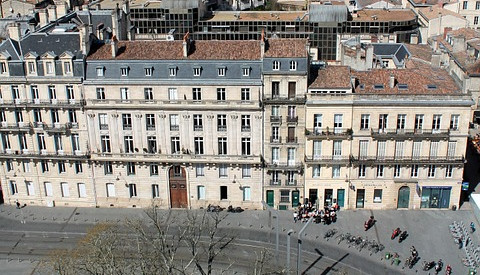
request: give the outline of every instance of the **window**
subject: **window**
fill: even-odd
[[[127,162],[127,175],[135,175],[135,163],[133,162]]]
[[[368,130],[369,128],[370,119],[370,115],[368,114],[362,114],[361,116],[361,120],[360,124],[361,122],[360,129],[363,130]]]
[[[201,67],[197,67],[193,68],[193,76],[200,76],[201,74]]]
[[[402,159],[404,154],[404,141],[396,141],[395,144],[395,159]]]
[[[312,170],[312,176],[313,178],[317,178],[320,177],[321,173],[320,175],[321,171],[321,166],[319,165],[313,165]]]
[[[122,76],[128,76],[128,73],[129,71],[127,67],[123,67],[120,69],[121,75]]]
[[[377,141],[377,158],[379,159],[383,159],[385,158],[386,150],[386,141]]]
[[[104,67],[99,67],[97,68],[96,69],[96,73],[97,77],[103,77],[104,75]]]
[[[169,67],[169,76],[171,77],[176,76],[176,74],[177,68],[175,67],[176,68],[171,67],[170,69]]]
[[[429,152],[430,159],[436,159],[438,155],[439,141],[431,141],[430,144],[430,154]]]
[[[86,188],[85,184],[83,183],[78,183],[78,193],[80,198],[84,198],[87,197]]]
[[[130,198],[135,197],[137,197],[137,193],[136,184],[131,184],[127,185],[129,186],[129,194]]]
[[[27,144],[27,139],[26,135],[22,133],[23,134],[18,134],[19,144],[20,150],[24,151],[28,150]]]
[[[66,173],[66,169],[65,162],[63,161],[59,161],[57,164],[58,168],[58,172],[59,174]]]
[[[35,189],[33,183],[34,182],[29,181],[25,181],[27,193],[27,196],[34,196],[35,194]]]
[[[71,74],[72,72],[71,67],[71,63],[69,62],[63,62],[64,75],[65,74]]]
[[[380,114],[379,117],[379,125],[378,127],[380,131],[385,131],[383,130],[387,129],[388,119],[388,114]]]
[[[220,178],[225,177],[229,176],[228,175],[228,166],[225,164],[220,164],[219,167],[219,176]]]
[[[78,174],[83,173],[83,167],[81,162],[79,161],[75,161],[75,165],[74,163],[75,169],[75,173]]]
[[[463,1],[463,9],[468,9],[468,1]]]
[[[398,115],[397,116],[397,130],[403,130],[405,129],[406,115],[404,114],[400,114]]]
[[[227,129],[227,119],[225,114],[221,114],[217,115],[217,131],[222,132],[226,131]]]
[[[50,74],[48,75],[54,74],[54,66],[53,62],[49,61],[45,63],[46,67],[46,74]]]
[[[445,178],[452,178],[453,174],[453,165],[447,165],[445,169]]]
[[[80,145],[80,141],[79,134],[72,134],[71,137],[72,146],[72,150],[76,153],[81,151]]]
[[[101,138],[101,147],[102,153],[110,153],[111,151],[110,140],[108,135],[102,135]]]
[[[169,88],[168,91],[169,100],[171,101],[178,100],[177,89],[175,88]]]
[[[11,148],[10,140],[9,139],[9,135],[5,133],[3,133],[1,134],[2,140],[2,145],[4,150],[10,150]]]
[[[280,62],[275,60],[274,62],[273,60],[272,66],[272,70],[280,70]]]
[[[332,178],[339,178],[340,176],[340,165],[333,165],[332,168]]]
[[[218,154],[221,155],[227,155],[227,138],[225,137],[219,137],[218,140]]]
[[[248,101],[252,100],[250,98],[250,88],[241,88],[241,101]]]
[[[147,153],[153,154],[157,152],[157,143],[156,136],[147,136]]]
[[[57,101],[56,90],[55,86],[51,85],[49,86],[48,87],[48,92],[49,98],[51,102],[51,103],[55,104]]]
[[[360,166],[359,164],[358,170],[359,168],[358,173],[358,177],[361,178],[365,178],[366,174],[366,165],[361,164]]]
[[[195,154],[198,155],[203,155],[204,153],[204,142],[203,137],[194,137],[194,144]]]
[[[68,99],[70,103],[74,103],[75,102],[74,98],[75,100],[75,95],[73,86],[69,85],[66,86],[66,91],[67,99]]]
[[[296,71],[297,69],[297,62],[295,61],[290,61],[289,65],[290,64],[289,70],[292,71]]]
[[[34,98],[34,103],[39,103],[39,94],[38,87],[36,85],[32,85],[31,88],[31,95],[33,100]]]
[[[275,170],[271,172],[271,181],[270,183],[274,185],[280,185],[281,181],[279,179],[279,172],[281,171]]]
[[[373,202],[376,203],[381,203],[382,201],[382,189],[374,189],[374,195]]]
[[[343,115],[341,114],[335,114],[334,117],[334,133],[340,133],[342,131],[343,123]]]
[[[49,182],[44,182],[44,186],[45,196],[49,197],[53,196],[53,191],[52,184]]]
[[[70,126],[74,127],[78,126],[77,121],[76,111],[73,109],[69,109],[68,112],[68,116],[70,124]]]
[[[243,164],[245,165],[242,165],[242,178],[250,178],[251,176],[251,165],[247,164]]]
[[[417,178],[418,176],[418,170],[419,166],[415,164],[411,166],[411,177],[413,178]]]
[[[456,130],[454,131],[458,130],[459,119],[459,115],[451,115],[450,126],[450,130]]]
[[[115,187],[113,183],[107,183],[106,185],[107,197],[114,197],[116,196],[115,191]]]
[[[415,132],[419,132],[418,131],[423,129],[423,127],[424,115],[422,114],[416,114],[415,119]]]
[[[276,81],[272,81],[272,97],[279,97],[280,95],[280,82]]]
[[[342,141],[340,140],[336,140],[334,141],[333,142],[333,155],[334,159],[336,158],[340,158],[342,154]]]
[[[273,147],[272,150],[272,163],[278,163],[279,161],[280,156],[279,152],[279,148],[277,147]]]
[[[296,111],[296,106],[290,106],[286,107],[289,109],[287,109],[288,115],[287,120],[294,122],[298,121],[297,120]]]
[[[203,131],[203,116],[200,114],[194,114],[193,117],[193,130],[196,131]]]
[[[105,93],[105,89],[102,87],[97,87],[96,90],[96,96],[97,100],[105,100],[106,98]]]
[[[290,191],[288,190],[280,190],[280,202],[282,203],[286,203],[290,202]]]
[[[63,197],[69,197],[70,195],[69,191],[69,187],[68,183],[62,182],[64,183],[61,183],[62,198]]]
[[[245,76],[249,76],[250,74],[250,70],[252,69],[248,68],[242,68],[242,75]]]
[[[225,76],[226,68],[224,67],[220,68],[217,68],[218,77],[219,76]]]
[[[228,198],[228,190],[227,186],[220,186],[220,199],[223,200],[227,200]]]
[[[377,177],[379,178],[383,178],[384,174],[384,165],[377,165]]]
[[[193,88],[192,91],[193,96],[192,94],[192,96],[194,101],[201,101],[202,99],[202,95],[201,88]]]
[[[428,168],[428,177],[430,178],[434,178],[435,176],[436,169],[436,165],[429,165]]]
[[[394,164],[394,178],[398,178],[401,177],[401,165],[396,164],[395,166]]]
[[[205,200],[205,186],[197,186],[197,199],[200,200]]]
[[[196,176],[199,177],[204,176],[205,174],[204,164],[196,164]]]
[[[217,88],[217,100],[220,101],[225,101],[226,99],[226,92],[225,88]]]
[[[132,130],[132,115],[130,114],[122,114],[122,118],[123,130]]]
[[[146,88],[144,88],[144,96],[146,101],[149,102],[153,101],[154,98],[153,93],[153,89],[148,87]]]
[[[176,154],[180,153],[181,150],[180,145],[180,137],[171,137],[171,149],[172,154]]]
[[[152,198],[156,198],[160,197],[159,190],[159,185],[157,184],[152,184]]]
[[[479,16],[474,16],[474,20],[473,24],[475,25],[479,24],[478,23]]]
[[[19,193],[18,192],[17,185],[15,181],[10,181],[9,183],[11,195],[15,195]]]
[[[108,115],[104,113],[100,113],[99,115],[98,113],[99,121],[99,129],[102,130],[107,130],[109,129],[108,122]]]
[[[241,115],[241,131],[244,132],[250,132],[251,128],[250,123],[250,115]]]
[[[438,114],[433,116],[432,125],[432,131],[434,131],[435,132],[440,130],[441,124],[441,119],[442,115],[438,115]]]
[[[290,166],[295,166],[296,162],[295,163],[296,148],[287,148],[287,165]]]
[[[154,131],[155,129],[155,114],[146,114],[146,130],[149,131]]]
[[[243,201],[250,201],[251,199],[251,188],[247,186],[244,186],[243,189]]]
[[[2,62],[0,63],[1,65],[1,74],[6,74],[7,72],[7,64],[6,62]]]
[[[124,136],[124,147],[125,153],[134,153],[134,147],[133,136]]]
[[[316,140],[314,140],[313,143],[313,159],[320,159],[322,154],[322,141]]]
[[[122,103],[123,102],[128,102],[129,100],[129,92],[128,88],[127,88],[123,87],[125,88],[120,88],[121,96]]]
[[[242,145],[242,155],[247,156],[251,155],[251,139],[249,138],[243,138],[241,139]]]
[[[476,10],[480,10],[480,1],[476,1],[476,5],[475,8]]]
[[[147,67],[149,68],[144,68],[145,76],[152,76],[152,74],[153,68],[151,67]]]
[[[170,130],[173,131],[178,131],[179,129],[179,115],[175,114],[172,114],[169,116],[170,120]]]
[[[112,162],[108,161],[104,163],[104,174],[106,175],[113,174],[113,166]]]
[[[28,62],[28,73],[31,74],[35,74],[36,72],[36,66],[35,62]]]
[[[41,163],[41,167],[42,173],[45,173],[49,171],[49,166],[48,161],[44,160],[42,160]]]
[[[456,150],[457,142],[456,141],[450,141],[448,142],[447,153],[447,158],[452,159],[453,157],[454,159],[456,154]]]
[[[154,163],[150,164],[150,176],[158,176],[159,174],[159,169],[158,164]]]

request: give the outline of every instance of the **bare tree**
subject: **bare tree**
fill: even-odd
[[[256,253],[256,259],[253,268],[252,274],[255,275],[284,275],[289,274],[289,270],[286,269],[275,265],[269,264],[268,263],[274,262],[276,261],[272,261],[273,257],[272,253],[267,250],[268,249],[264,249],[260,251],[260,254]]]

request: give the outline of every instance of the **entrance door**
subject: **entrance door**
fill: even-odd
[[[324,204],[325,205],[331,206],[332,202],[333,193],[333,189],[325,189],[325,193]]]
[[[186,178],[185,169],[179,166],[172,166],[169,171],[169,180],[170,194],[171,208],[188,208],[188,200],[186,182]]]
[[[274,191],[272,190],[267,190],[267,203],[270,207],[274,207]]]
[[[316,189],[309,189],[309,201],[313,204],[311,205],[315,205],[316,202],[318,197],[318,190]]]
[[[295,98],[296,92],[296,82],[289,82],[288,85],[288,98]]]
[[[345,191],[344,189],[338,189],[337,192],[337,203],[339,207],[344,207],[344,203]]]
[[[299,203],[299,191],[292,191],[292,207],[297,207]]]
[[[365,193],[365,189],[357,189],[357,195],[356,204],[356,208],[364,208],[364,201]]]
[[[404,186],[400,188],[398,192],[398,203],[397,208],[407,208],[409,207],[410,189],[408,186]]]

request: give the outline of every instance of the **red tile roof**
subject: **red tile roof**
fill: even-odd
[[[308,55],[306,48],[308,41],[307,39],[274,39],[272,38],[267,40],[267,44],[265,53],[265,57],[283,57],[287,58],[292,57],[290,58],[297,57],[307,57]]]
[[[328,66],[324,69],[319,69],[316,76],[314,80],[310,85],[309,88],[328,89],[336,89],[334,88],[343,89],[347,89],[351,88],[350,73],[350,67],[346,66]]]
[[[429,45],[423,44],[405,44],[412,55],[413,58],[416,58],[429,62],[431,61],[433,51],[431,47]]]

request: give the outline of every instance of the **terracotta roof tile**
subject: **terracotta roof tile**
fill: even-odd
[[[306,11],[257,11],[253,12],[249,11],[236,12],[228,11],[215,11],[214,16],[206,21],[294,21],[300,19],[303,21],[308,21],[308,16]]]
[[[281,58],[282,57],[286,58],[293,57],[307,57],[308,55],[306,48],[308,41],[307,39],[268,39],[265,53],[265,57],[277,57]]]
[[[430,46],[425,44],[405,44],[412,55],[413,58],[416,58],[429,62],[431,61],[433,51],[432,50]]]
[[[350,75],[350,67],[346,66],[328,66],[324,69],[319,69],[314,80],[310,85],[309,88],[328,89],[338,88],[339,89],[351,88]]]
[[[460,19],[465,20],[465,18],[459,14],[449,10],[436,6],[431,6],[433,7],[429,7],[419,8],[418,10],[419,14],[426,18],[427,20],[431,20],[437,18],[441,16],[450,15],[456,17]]]
[[[184,59],[183,54],[183,48],[182,41],[118,41],[118,54],[114,59],[111,54],[111,45],[108,44],[102,45],[96,49],[93,49],[88,58],[91,60],[109,60],[113,59],[120,60],[177,60]],[[241,41],[235,41],[231,40],[227,41],[209,40],[211,41],[194,41],[189,51],[188,59],[195,60],[256,60],[260,59],[260,42],[255,40]]]
[[[408,21],[416,19],[416,15],[412,10],[408,9],[393,9],[389,10],[377,9],[365,9],[357,11],[357,17],[353,17],[351,21],[361,21],[365,22],[376,21],[386,22],[391,21]]]
[[[465,52],[457,52],[459,53],[454,53],[452,54],[456,61],[462,66],[466,73],[470,75],[473,74],[480,74],[480,60],[475,60],[475,58],[473,57],[469,57],[467,53]]]
[[[461,29],[453,30],[448,32],[447,35],[455,36],[459,36],[462,35],[465,37],[466,41],[470,40],[474,38],[480,38],[480,32],[476,30],[468,28],[459,28]]]

